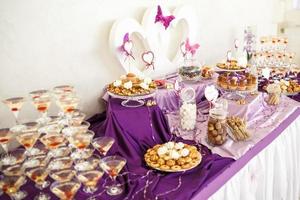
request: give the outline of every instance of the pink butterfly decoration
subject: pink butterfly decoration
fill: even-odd
[[[131,50],[133,46],[133,43],[132,42],[129,38],[129,33],[126,33],[123,37],[123,42],[121,46],[119,47],[119,51],[124,52],[127,57],[129,56],[133,58],[134,59],[135,59],[133,55],[132,56],[132,52]]]
[[[193,45],[190,44],[189,39],[190,38],[187,38],[185,44],[185,48],[186,52],[190,52],[192,55],[192,56],[196,53],[197,49],[201,46],[197,43]]]
[[[157,13],[155,19],[155,23],[159,22],[162,23],[162,24],[165,28],[166,29],[168,28],[171,22],[171,21],[175,19],[175,16],[172,15],[168,16],[163,16],[162,10],[159,4],[157,8]]]

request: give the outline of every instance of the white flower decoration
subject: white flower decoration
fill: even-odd
[[[118,80],[114,81],[113,85],[116,87],[117,87],[121,86],[122,82],[121,80]]]
[[[181,157],[179,153],[175,150],[171,150],[170,153],[169,153],[171,158],[174,159],[179,159]]]
[[[124,88],[129,89],[131,89],[133,85],[131,81],[127,81],[129,82],[124,83],[123,87],[124,85]]]
[[[190,152],[188,149],[184,148],[180,151],[181,156],[184,157],[188,156]]]
[[[175,145],[175,143],[173,142],[168,142],[164,145],[169,149],[173,149]]]
[[[181,142],[175,144],[175,149],[179,150],[183,148],[184,146],[185,145]]]
[[[161,156],[167,153],[168,151],[168,149],[164,146],[162,146],[158,148],[157,152],[159,156]]]
[[[144,82],[142,82],[141,84],[140,82],[140,87],[142,87],[142,88],[147,90],[148,88],[149,90],[149,85]]]

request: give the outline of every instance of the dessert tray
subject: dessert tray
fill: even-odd
[[[201,163],[202,157],[200,153],[195,146],[190,145],[179,142],[178,143],[172,142],[168,142],[164,144],[157,144],[153,148],[149,148],[144,156],[145,161],[148,166],[154,169],[165,172],[181,172],[185,171],[190,170],[196,167]]]
[[[156,92],[156,90],[153,90],[148,94],[135,95],[127,96],[115,94],[107,90],[107,92],[111,97],[120,99],[125,100],[121,102],[121,105],[125,107],[139,107],[144,105],[145,103],[144,99],[150,98],[155,96]]]

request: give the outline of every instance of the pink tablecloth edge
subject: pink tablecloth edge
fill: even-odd
[[[207,199],[219,189],[232,177],[241,169],[254,157],[261,151],[266,147],[284,131],[300,114],[300,108],[297,108],[289,117],[285,119],[282,123],[263,139],[259,142],[245,154],[235,162],[219,174],[215,176],[217,177],[211,183],[206,186],[198,193],[191,199],[195,200],[202,200]]]

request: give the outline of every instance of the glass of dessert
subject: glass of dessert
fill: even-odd
[[[103,175],[104,172],[100,169],[99,165],[100,161],[100,158],[94,156],[90,158],[85,160],[81,160],[77,162],[75,166],[77,178],[81,183],[85,186],[83,190],[87,193],[93,193],[97,191],[97,185],[99,181]]]
[[[52,183],[50,189],[52,193],[56,195],[59,199],[64,200],[70,200],[74,199],[75,196],[81,185],[79,181],[75,179],[72,179],[74,180],[63,182],[56,182]]]
[[[13,137],[13,133],[11,132],[9,128],[4,128],[0,129],[0,144],[2,148],[3,148],[7,155],[8,151],[8,146],[10,143]]]
[[[116,178],[120,172],[126,164],[126,159],[122,157],[115,155],[117,156],[111,156],[105,157],[101,160],[100,165],[100,167],[109,175],[113,182],[116,182]],[[106,191],[108,192],[106,193],[112,196],[113,196],[121,194],[123,191],[123,190],[118,184],[114,184],[110,186],[109,186]]]
[[[11,197],[11,199],[17,200],[21,200],[25,198],[27,196],[27,192],[23,191],[20,191],[20,187],[25,184],[26,180],[26,177],[24,176],[5,176],[1,179],[0,180],[0,189],[5,193]]]
[[[17,141],[26,149],[26,153],[29,154],[30,154],[30,151],[37,141],[40,136],[40,134],[37,130],[37,127],[33,126],[30,122],[30,124],[24,125],[25,127],[16,137]]]
[[[107,153],[110,149],[114,143],[115,142],[114,138],[105,136],[103,137],[94,138],[92,142],[93,147],[98,151],[100,155],[105,156],[106,156]]]
[[[4,100],[3,103],[6,104],[13,114],[15,118],[16,124],[16,126],[12,127],[13,132],[18,132],[24,128],[24,126],[20,125],[19,121],[18,120],[19,113],[25,101],[25,98],[23,97],[12,97],[14,98],[9,98]]]
[[[227,123],[226,119],[227,115],[227,108],[225,108],[225,105],[220,105],[213,108],[209,111],[208,130],[207,129],[208,138],[208,142],[211,144],[216,146],[224,144],[227,140]]]

